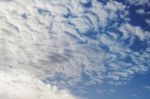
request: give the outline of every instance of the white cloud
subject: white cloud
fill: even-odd
[[[110,95],[114,93],[116,91],[113,89],[105,90],[99,89],[96,91],[98,94],[105,95]]]
[[[70,94],[70,92],[66,89],[58,89],[56,86],[46,85],[44,83],[28,74],[27,72],[23,72],[15,70],[15,71],[12,70],[11,72],[7,73],[1,71],[0,76],[0,88],[3,90],[0,90],[0,97],[3,99],[35,99],[80,99]]]
[[[148,39],[149,37],[149,32],[147,31],[143,31],[142,28],[141,28],[138,26],[133,26],[128,23],[124,24],[122,24],[121,28],[120,26],[120,31],[123,32],[123,38],[126,39],[130,37],[132,34],[132,36],[136,36],[141,40]]]
[[[144,20],[148,25],[149,27],[150,25],[150,19],[147,17],[145,16],[149,16],[150,15],[150,11],[147,11],[143,8],[139,8],[141,9],[137,9],[136,12],[137,13],[140,15],[146,17],[144,19]]]
[[[149,4],[149,0],[128,0],[129,3],[133,5],[142,5]]]
[[[146,13],[144,9],[139,9],[135,11],[137,12],[135,13],[141,14],[145,14]]]
[[[57,85],[72,86],[76,85],[79,81],[84,83],[83,74],[89,77],[89,81],[84,82],[90,84],[100,84],[104,82],[104,79],[108,79],[112,83],[120,82],[123,80],[127,80],[136,73],[146,72],[150,68],[147,64],[150,57],[148,51],[149,48],[145,48],[142,53],[136,52],[129,47],[134,45],[136,36],[142,42],[145,40],[149,39],[149,32],[142,29],[140,27],[131,25],[127,22],[120,22],[120,20],[126,21],[124,19],[128,11],[124,10],[126,6],[120,3],[113,1],[107,3],[107,5],[103,5],[95,0],[92,1],[92,8],[87,8],[83,7],[80,0],[62,0],[64,1],[56,0],[20,0],[14,1],[7,1],[9,2],[0,1],[0,55],[0,65],[1,72],[6,72],[7,75],[12,70],[26,71],[38,80],[47,80],[47,78],[54,79],[48,83],[53,83]],[[91,39],[90,37],[86,36],[88,32],[91,32],[90,35],[95,35],[97,39]],[[120,32],[109,31],[110,28],[116,29]],[[130,44],[123,44],[128,38]],[[34,85],[29,79],[27,83]],[[34,89],[27,88],[26,90],[34,91]],[[60,78],[59,80],[55,79],[58,75]],[[22,84],[20,90],[24,89],[24,85],[23,87]],[[115,20],[115,24],[110,24]],[[16,76],[12,75],[12,79],[13,79]],[[82,0],[82,3],[88,2]],[[94,34],[95,31],[98,34]],[[45,87],[47,85],[41,85]],[[21,16],[26,15],[23,17]],[[53,89],[52,92],[53,95]]]
[[[150,26],[150,18],[145,20],[148,25]]]

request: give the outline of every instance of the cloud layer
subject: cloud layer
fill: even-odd
[[[35,83],[43,88],[41,93],[47,93],[38,99],[59,99],[64,98],[62,99],[76,99],[65,91],[54,91],[50,84],[54,84],[60,87],[76,86],[77,84],[81,82],[86,85],[96,84],[100,84],[107,81],[107,83],[114,84],[122,84],[131,78],[134,74],[148,71],[150,67],[149,64],[150,55],[149,38],[150,40],[149,31],[144,30],[138,26],[132,26],[129,22],[127,6],[115,1],[111,1],[104,4],[95,0],[47,0],[0,0],[0,70],[0,76],[8,75],[9,76],[0,78],[1,82],[0,88],[4,86],[7,91],[1,92],[0,96],[11,96],[15,94],[14,99],[22,99],[29,98],[31,94],[37,98],[40,93],[36,88]],[[20,86],[19,91],[26,90],[25,95],[20,95],[28,97],[22,97],[18,96],[18,92],[7,95],[8,90],[14,90]],[[9,74],[12,70],[18,72],[18,77],[25,76],[29,76],[28,80],[20,83],[21,78],[15,78],[15,75]],[[12,85],[8,88],[5,80]],[[36,83],[30,81],[32,76]],[[13,79],[19,81],[19,83],[13,82]],[[28,75],[22,75],[22,73],[27,72]],[[88,77],[85,83],[84,77]],[[138,48],[139,44],[143,48]],[[44,85],[44,83],[50,83],[48,85]],[[36,82],[40,80],[40,84]],[[48,90],[47,86],[51,86]],[[29,85],[25,88],[23,87]]]
[[[19,71],[14,70],[16,71],[12,71],[9,73],[1,72],[0,75],[0,88],[3,90],[0,90],[0,97],[3,99],[35,99],[77,99],[77,98],[69,93],[69,91],[65,90],[66,89],[62,90],[58,89],[56,86],[46,85],[42,82],[39,80],[38,80],[35,78],[30,77],[30,75]]]

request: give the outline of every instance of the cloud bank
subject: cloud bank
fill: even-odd
[[[8,99],[14,94],[14,99],[20,99],[30,98],[31,94],[36,99],[57,99],[62,97],[64,99],[76,99],[66,91],[54,90],[51,85],[55,85],[61,87],[75,86],[79,83],[82,83],[86,85],[97,84],[101,84],[104,82],[111,84],[121,84],[129,80],[134,74],[148,71],[150,67],[150,55],[149,38],[150,40],[149,32],[142,29],[141,27],[132,25],[129,22],[130,18],[128,18],[129,11],[126,9],[126,5],[115,1],[110,1],[105,4],[95,0],[46,0],[0,0],[0,75],[2,75],[0,88],[4,86],[6,90],[2,91],[0,95]],[[18,76],[9,74],[11,70],[18,72]],[[25,81],[22,82],[21,76],[28,76]],[[43,87],[40,90],[36,88],[38,86]],[[4,83],[8,80],[11,85]],[[14,83],[13,80],[19,81],[19,83]],[[17,93],[23,91],[21,96]],[[138,48],[137,44],[143,47],[142,48]],[[83,77],[88,77],[86,82]],[[43,93],[43,96],[36,96]],[[8,75],[8,77],[3,77],[4,75]],[[18,92],[14,91],[18,88]],[[12,93],[7,93],[11,90]],[[24,72],[28,74],[23,75]],[[43,85],[46,83],[50,85]],[[23,86],[27,85],[27,87]]]
[[[46,85],[42,82],[41,81],[34,78],[30,77],[31,76],[25,73],[19,74],[22,72],[18,71],[12,71],[9,73],[1,72],[0,75],[0,86],[1,90],[0,91],[0,95],[1,99],[77,99],[77,98],[69,93],[69,91],[65,90],[66,89],[61,90],[56,87],[57,86]]]

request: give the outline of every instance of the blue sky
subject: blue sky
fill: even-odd
[[[149,0],[0,0],[0,89],[5,89],[0,91],[0,96],[3,99],[149,99],[150,97],[150,22],[150,4]]]
[[[147,73],[143,74],[138,75],[140,74],[133,75],[135,76],[129,81],[125,84],[121,85],[113,85],[107,84],[95,85],[88,87],[86,87],[87,92],[85,94],[83,90],[83,93],[79,93],[81,92],[77,91],[77,94],[81,95],[85,97],[88,97],[90,99],[100,99],[98,98],[103,99],[148,99],[150,96],[149,91],[150,93],[150,90],[147,88],[145,87],[150,85],[150,73]],[[73,90],[75,91],[76,94],[76,90],[78,90],[78,88]],[[95,90],[98,89],[98,91]]]
[[[87,86],[84,88],[81,87],[82,85],[80,86],[82,90],[83,92],[78,91],[80,88],[77,88],[73,89],[73,93],[74,92],[85,97],[88,97],[88,99],[149,99],[150,97],[150,89],[146,86],[150,86],[150,73],[149,71],[133,75],[130,80],[125,82],[125,84],[117,85],[108,84],[106,81],[104,84],[98,84],[90,86]],[[148,12],[149,10],[150,12],[150,8],[147,4],[140,5],[128,4],[130,3],[126,0],[115,0],[122,3],[128,6],[129,16],[130,20],[129,23],[135,26],[139,26],[140,27],[144,30],[150,31],[150,25],[144,21],[146,20],[144,19],[150,18],[150,14],[144,14],[142,15],[136,12],[138,8],[139,9],[143,9]],[[150,45],[145,42],[147,41],[140,41],[137,37],[134,41],[133,45],[130,46],[130,50],[131,49],[137,52],[143,52],[147,46],[149,46]],[[86,36],[90,37],[88,38],[96,39],[96,34],[97,36],[98,32],[88,32]],[[109,2],[109,0],[98,0],[98,2],[100,2],[104,4],[108,4],[106,3]],[[91,7],[91,5],[89,2],[86,6]],[[87,79],[85,76],[83,79]],[[130,58],[129,60],[126,61],[130,61]],[[149,64],[149,59],[148,62]],[[106,48],[105,50],[107,50]]]

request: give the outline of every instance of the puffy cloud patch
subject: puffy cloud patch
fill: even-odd
[[[150,12],[149,9],[150,5],[149,0],[128,0],[127,3],[128,5],[129,3],[129,9],[130,7],[133,8],[132,11],[134,8],[135,12],[140,16],[137,16],[141,18],[139,19],[141,19],[146,22],[144,23],[148,25],[148,28],[150,26],[149,23]]]
[[[150,18],[148,19],[146,19],[146,23],[150,26]]]
[[[44,81],[45,83],[54,84],[61,87],[75,86],[79,83],[83,83],[88,85],[95,84],[100,84],[106,81],[111,84],[121,84],[126,81],[130,79],[134,74],[139,73],[145,72],[149,70],[149,61],[150,57],[149,52],[150,51],[149,44],[149,31],[144,30],[138,26],[134,26],[128,23],[128,11],[126,10],[126,6],[121,3],[114,1],[107,2],[105,5],[102,3],[95,0],[90,1],[88,0],[42,0],[9,0],[6,2],[0,1],[0,55],[0,64],[1,72],[5,72],[6,76],[12,70],[26,71],[35,78],[39,81]],[[144,48],[138,49],[136,45],[136,41]],[[28,79],[27,83],[34,85],[34,83],[31,83]],[[84,77],[84,76],[88,77],[86,83]],[[90,7],[84,6],[87,4],[88,6],[90,2],[91,6]],[[28,88],[24,90],[36,90]],[[15,79],[13,74],[10,78]],[[21,86],[20,91],[25,87]],[[69,93],[65,93],[70,97]],[[54,94],[53,89],[52,90],[52,94]],[[40,85],[45,87],[46,85]],[[41,94],[38,91],[37,94]],[[72,99],[71,97],[66,99]],[[45,90],[48,92],[48,89]],[[17,78],[17,80],[21,80]]]
[[[57,86],[46,85],[42,82],[33,77],[26,72],[23,71],[23,72],[15,70],[8,73],[4,72],[1,72],[0,75],[0,88],[4,90],[0,90],[0,97],[3,99],[31,99],[29,98],[36,99],[80,99],[70,94],[70,92],[66,89],[61,90],[56,87]]]
[[[148,5],[149,4],[149,0],[128,0],[128,1],[130,4],[138,6],[139,5],[143,5],[147,4]]]

